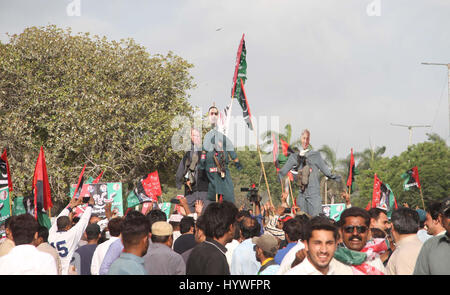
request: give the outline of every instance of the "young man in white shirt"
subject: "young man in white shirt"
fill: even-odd
[[[305,242],[306,258],[299,264],[284,274],[289,275],[330,275],[335,274],[335,270],[333,264],[330,264],[332,260],[337,247],[338,232],[338,228],[334,225],[326,218],[318,216],[312,219],[307,227],[307,230],[305,234]]]
[[[12,236],[15,246],[8,254],[0,258],[0,275],[57,275],[57,267],[54,258],[49,254],[41,251],[36,248],[35,243],[38,237],[38,223],[32,215],[28,214],[23,214],[14,217],[11,222],[10,227]]]
[[[57,218],[56,222],[52,226],[49,231],[49,236],[48,240],[49,244],[57,250],[61,260],[62,274],[67,275],[69,270],[70,262],[74,252],[75,252],[88,224],[94,204],[94,200],[91,195],[88,204],[79,221],[72,228],[70,219],[68,216],[73,209],[83,203],[83,201],[81,197],[77,199],[73,198],[67,207],[61,211]]]

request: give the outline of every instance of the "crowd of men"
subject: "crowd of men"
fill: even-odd
[[[180,204],[184,211],[179,210],[169,217],[156,206],[150,206],[147,212],[129,209],[124,216],[114,216],[107,207],[107,216],[103,219],[91,214],[92,199],[80,218],[73,218],[74,208],[82,204],[81,200],[74,199],[63,209],[50,229],[40,226],[32,215],[26,214],[9,217],[6,226],[7,237],[0,245],[0,274],[81,275],[314,275],[450,275],[450,198],[434,203],[425,210],[401,207],[394,211],[389,220],[385,211],[374,207],[370,211],[349,205],[342,213],[338,223],[322,214],[312,216],[300,210],[295,213],[286,213],[288,206],[285,199],[277,209],[268,204],[255,203],[257,215],[236,207],[234,203],[225,200],[211,203],[206,206],[200,201],[196,201],[194,212],[190,210],[187,199],[182,198]]]
[[[299,152],[293,152],[279,172],[280,182],[290,172],[294,175],[299,188],[296,205],[288,206],[286,191],[281,197],[282,203],[276,209],[270,201],[262,205],[260,197],[251,199],[254,210],[238,209],[235,204],[234,189],[228,166],[230,157],[238,170],[243,170],[230,140],[216,129],[219,110],[214,105],[208,110],[212,128],[202,141],[198,130],[191,130],[191,150],[186,152],[177,169],[176,180],[178,190],[184,186],[185,193],[177,210],[168,216],[153,202],[140,211],[130,207],[122,217],[111,213],[111,203],[105,204],[105,218],[91,214],[94,203],[92,196],[80,217],[74,217],[75,208],[83,204],[82,198],[73,198],[57,217],[49,229],[40,225],[32,215],[26,214],[10,217],[5,221],[6,237],[0,244],[0,274],[85,275],[410,275],[450,275],[450,198],[429,205],[426,211],[403,206],[393,211],[389,219],[386,211],[379,208],[367,210],[352,206],[348,192],[341,193],[347,205],[337,222],[321,213],[319,172],[340,183],[340,176],[332,174],[319,153],[310,147],[310,131],[304,130],[301,135],[301,147]]]

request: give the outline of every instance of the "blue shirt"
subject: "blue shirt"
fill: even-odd
[[[287,245],[287,246],[282,249],[278,250],[274,258],[275,262],[280,265],[284,257],[289,251],[292,248],[298,243],[296,242],[292,242],[288,244]]]
[[[122,252],[119,257],[119,258],[114,261],[108,271],[107,275],[148,275],[144,267],[144,258],[128,253]]]
[[[256,260],[255,252],[253,249],[254,245],[251,238],[245,240],[236,247],[233,253],[231,265],[230,270],[231,275],[256,275],[261,267],[261,263]]]
[[[104,275],[107,274],[110,267],[116,259],[118,259],[122,252],[124,247],[123,246],[121,239],[118,239],[112,243],[109,247],[106,253],[100,268],[99,273],[100,275]]]

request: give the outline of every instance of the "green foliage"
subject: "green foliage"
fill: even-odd
[[[450,188],[450,181],[448,175],[450,175],[450,151],[448,146],[442,141],[429,141],[410,146],[401,155],[390,158],[382,158],[374,164],[373,169],[367,170],[360,170],[360,174],[356,176],[356,183],[358,190],[357,194],[352,194],[353,204],[364,208],[372,197],[374,172],[376,173],[382,182],[388,183],[393,191],[399,205],[405,202],[412,208],[418,206],[422,209],[422,203],[419,189],[414,187],[408,191],[404,191],[401,175],[414,166],[418,167],[419,174],[425,206],[431,202],[437,200],[441,200],[447,196]]]
[[[158,168],[161,180],[174,179],[172,168],[177,165],[181,155],[172,149],[171,138],[174,130],[171,126],[172,119],[177,115],[192,116],[192,109],[187,100],[187,91],[194,86],[188,70],[193,66],[173,53],[150,55],[145,48],[135,43],[132,39],[112,41],[96,36],[90,38],[89,33],[72,35],[70,29],[64,30],[52,25],[45,27],[29,27],[22,34],[10,36],[9,43],[0,44],[0,147],[7,147],[9,160],[13,173],[16,195],[27,194],[31,189],[33,173],[40,146],[44,147],[54,203],[65,201],[70,184],[76,181],[83,165],[87,164],[86,175],[96,177],[101,170],[105,170],[102,181],[120,181],[133,187],[139,177]]]

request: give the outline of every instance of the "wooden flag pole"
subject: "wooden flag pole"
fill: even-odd
[[[272,206],[273,206],[273,204],[271,196],[270,191],[266,174],[264,165],[262,159],[262,157],[259,145],[258,137],[256,138],[257,142],[257,149],[259,156],[260,161],[263,173],[269,198],[269,200]]]
[[[288,175],[289,187],[291,196],[293,204],[294,207],[295,204],[293,194],[292,187],[291,186],[291,182],[289,177]]]
[[[424,199],[423,200],[423,195],[421,187],[419,187],[420,194],[423,208],[423,210],[425,210]]]

